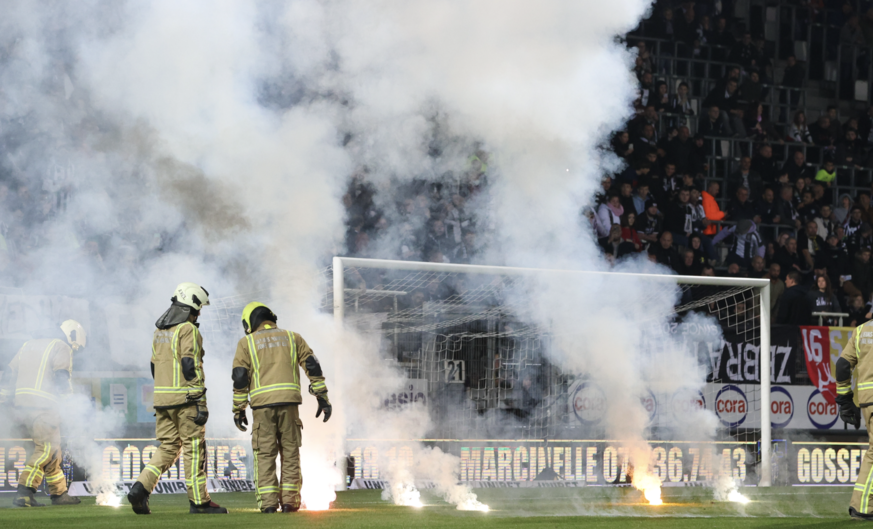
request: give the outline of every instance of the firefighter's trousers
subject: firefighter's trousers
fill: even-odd
[[[174,465],[181,451],[183,459],[185,477],[189,500],[198,505],[212,501],[206,489],[207,450],[205,440],[205,426],[197,426],[192,419],[197,414],[195,406],[186,406],[179,408],[156,410],[156,436],[160,445],[137,479],[151,493],[154,489],[161,475]]]
[[[48,410],[22,410],[17,414],[19,419],[25,426],[35,445],[35,449],[26,461],[24,471],[20,474],[18,484],[33,488],[38,488],[44,478],[51,495],[60,495],[67,491],[66,478],[61,468],[62,458],[60,432],[60,418],[56,412]]]
[[[254,467],[258,506],[262,510],[271,507],[278,507],[279,503],[296,507],[300,507],[302,480],[300,465],[299,448],[302,443],[302,423],[299,418],[297,404],[277,407],[268,407],[253,410],[252,446],[254,457]],[[281,457],[281,480],[277,477],[276,466],[277,455]]]
[[[862,408],[861,409],[863,419],[866,423],[870,445],[867,451],[863,456],[857,480],[855,484],[853,493],[850,505],[861,513],[866,514],[873,512],[873,501],[870,500],[873,495],[873,406]]]

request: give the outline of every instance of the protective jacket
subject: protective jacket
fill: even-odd
[[[856,405],[867,407],[873,405],[873,320],[856,328],[851,339],[847,344],[835,365],[838,396],[853,394]],[[857,383],[856,392],[852,390],[852,371],[855,371]]]
[[[21,408],[37,408],[46,409],[55,408],[60,395],[71,393],[72,357],[72,350],[68,344],[58,339],[39,339],[27,341],[13,358],[3,375],[3,382],[0,386],[0,400],[14,399],[14,406]]]
[[[309,346],[299,334],[278,328],[273,322],[267,321],[260,324],[254,332],[239,340],[234,360],[232,376],[234,388],[233,409],[234,413],[244,409],[250,404],[253,409],[302,403],[302,398],[300,387],[299,368],[302,367],[310,381],[309,392],[316,396],[327,400],[327,390],[321,366]]]
[[[159,409],[166,409],[184,406],[196,401],[202,405],[206,404],[205,394],[206,390],[203,369],[203,339],[196,325],[190,322],[185,322],[168,328],[155,330],[152,349],[152,368],[154,380],[154,408]]]

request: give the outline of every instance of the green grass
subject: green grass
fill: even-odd
[[[230,515],[194,516],[187,514],[187,498],[182,495],[155,495],[151,500],[152,516],[135,516],[125,501],[121,508],[95,506],[93,498],[83,498],[83,504],[79,506],[0,509],[0,528],[52,527],[62,529],[84,527],[97,529],[158,528],[210,529],[248,527],[262,529],[305,525],[307,529],[328,528],[417,528],[444,527],[485,529],[490,527],[511,528],[603,527],[712,528],[801,527],[829,527],[850,522],[847,512],[851,487],[743,489],[753,502],[743,505],[713,501],[710,490],[698,488],[669,488],[664,491],[665,505],[656,507],[640,504],[640,492],[628,489],[592,488],[583,489],[477,489],[478,498],[491,506],[491,513],[461,512],[424,492],[426,507],[419,509],[395,506],[380,499],[380,491],[352,491],[340,493],[332,511],[266,515],[257,512],[253,493],[213,494],[213,500],[230,509]],[[11,505],[11,495],[0,498],[3,508]]]

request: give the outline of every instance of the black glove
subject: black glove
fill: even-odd
[[[318,409],[316,415],[317,419],[321,414],[323,410],[324,416],[323,422],[327,422],[331,416],[332,412],[332,407],[326,397],[317,397]]]
[[[854,426],[856,430],[859,429],[861,421],[861,411],[859,407],[854,404],[853,395],[851,392],[849,394],[843,395],[838,395],[835,400],[840,407],[839,413],[840,417],[846,424],[850,424]]]
[[[195,417],[191,417],[191,419],[195,424],[199,426],[203,426],[207,423],[209,414],[207,409],[205,406],[201,408],[200,406],[195,404],[196,412],[197,412]]]
[[[234,419],[234,424],[240,431],[245,432],[247,431],[246,427],[248,424],[247,416],[246,415],[245,410],[240,410],[235,414]]]

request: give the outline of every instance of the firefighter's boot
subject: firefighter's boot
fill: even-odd
[[[77,497],[71,496],[66,492],[59,495],[51,495],[51,501],[52,505],[76,505],[81,503],[81,500]]]
[[[262,512],[266,514],[272,514],[277,513],[277,508],[275,507],[268,507],[264,509],[263,510]]]
[[[44,504],[37,502],[34,496],[36,490],[19,484],[17,490],[16,498],[14,500],[14,505],[18,507],[42,507]]]
[[[283,504],[282,507],[282,512],[285,513],[293,513],[298,511],[299,509],[299,505],[295,506],[290,504]]]
[[[133,510],[137,514],[151,514],[149,506],[149,497],[150,495],[141,482],[137,481],[131,488],[127,498]]]
[[[864,514],[859,512],[851,506],[849,510],[850,517],[853,519],[865,521],[873,521],[873,514]]]
[[[227,509],[220,506],[214,502],[211,501],[198,505],[193,502],[189,500],[190,506],[189,513],[194,514],[224,514],[228,513]]]

